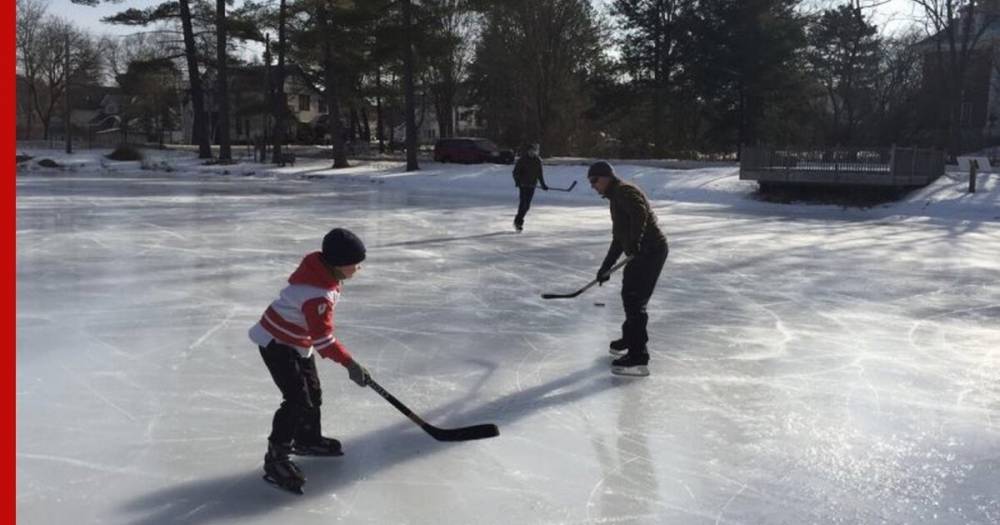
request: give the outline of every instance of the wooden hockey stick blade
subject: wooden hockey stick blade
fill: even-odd
[[[594,285],[598,283],[597,278],[575,292],[567,294],[559,294],[545,293],[540,296],[544,299],[574,298],[579,295]],[[603,276],[608,276],[612,273],[626,264],[634,258],[634,256],[629,256],[616,264],[607,271]]]
[[[568,188],[557,188],[549,187],[550,190],[568,192],[572,191],[578,182],[574,180]]]
[[[489,438],[499,436],[499,430],[495,424],[483,424],[465,427],[449,429],[443,429],[427,424],[423,427],[426,432],[439,441],[465,441]]]
[[[439,441],[466,441],[494,437],[499,435],[499,428],[493,424],[485,424],[449,429],[444,429],[433,426],[425,421],[377,383],[369,377],[366,385],[371,388],[435,439]]]
[[[544,293],[540,296],[544,299],[551,299],[572,298],[576,297],[586,290],[590,285],[575,292],[567,294]]]

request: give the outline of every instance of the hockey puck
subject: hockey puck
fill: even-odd
[[[598,306],[601,307],[605,306],[605,303],[601,302],[593,302],[594,306]]]

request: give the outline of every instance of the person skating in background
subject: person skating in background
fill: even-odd
[[[519,190],[519,206],[513,222],[515,230],[519,232],[523,230],[524,218],[531,205],[536,186],[540,186],[546,192],[548,188],[544,180],[542,163],[539,154],[539,148],[536,143],[523,147],[520,157],[516,161],[512,174],[515,184]]]
[[[264,464],[265,480],[298,494],[306,480],[300,469],[290,458],[290,454],[320,456],[342,456],[341,443],[335,439],[323,436],[321,430],[321,416],[322,392],[316,368],[315,354],[331,359],[347,368],[350,379],[360,386],[365,386],[369,378],[368,371],[355,360],[334,333],[334,310],[339,299],[343,281],[351,278],[359,271],[366,252],[362,241],[348,229],[334,228],[323,238],[322,251],[307,254],[288,279],[288,283],[249,332],[250,339],[258,345],[260,354],[283,398],[273,417]]]
[[[633,257],[624,267],[621,294],[625,315],[625,320],[621,327],[622,337],[610,343],[611,353],[617,357],[612,363],[612,372],[619,375],[645,376],[649,374],[647,366],[649,361],[647,324],[648,318],[646,307],[653,292],[669,251],[666,237],[658,226],[656,217],[647,198],[638,187],[619,178],[610,164],[600,160],[589,167],[587,176],[592,188],[609,201],[612,224],[612,241],[597,275],[598,282],[602,284],[608,280],[607,272],[622,254]]]

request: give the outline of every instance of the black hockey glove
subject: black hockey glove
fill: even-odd
[[[368,370],[353,359],[346,365],[349,373],[349,378],[359,386],[364,387],[368,384],[370,377]]]
[[[604,282],[608,281],[610,279],[610,275],[608,275],[609,268],[602,266],[598,271],[596,280],[597,280],[599,286],[602,286]]]

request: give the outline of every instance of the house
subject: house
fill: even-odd
[[[69,90],[70,121],[74,134],[78,137],[85,137],[92,133],[120,127],[120,111],[121,91],[118,87],[89,84],[80,86],[74,86]],[[16,131],[19,141],[27,138],[38,139],[42,138],[44,130],[40,119],[36,113],[29,118],[27,111],[29,98],[27,80],[21,75],[17,75],[16,86],[17,91],[16,120],[17,126]],[[57,110],[50,123],[50,138],[63,137],[65,132],[64,117],[64,107],[62,101],[58,101]],[[30,121],[31,131],[27,130]]]
[[[251,143],[263,137],[271,137],[274,121],[269,94],[268,68],[262,64],[230,68],[229,73],[230,139],[233,144]],[[299,141],[312,142],[315,127],[321,116],[327,112],[325,100],[317,87],[313,86],[301,69],[295,65],[287,66],[284,89],[290,114],[286,136],[290,142]],[[219,118],[213,90],[214,79],[207,74],[203,79],[205,103],[209,113],[211,133],[213,137],[217,136],[215,129]],[[192,142],[193,112],[189,92],[184,99],[182,117],[183,141]],[[277,74],[277,66],[270,66],[272,80]]]
[[[456,102],[453,108],[451,117],[454,136],[484,136],[486,126],[479,107],[471,99],[471,91],[467,84],[462,83],[459,88],[455,98]],[[417,108],[416,120],[419,144],[433,144],[439,137],[439,126],[436,112],[432,108],[426,106]],[[405,142],[405,123],[392,127],[390,141],[401,143]]]
[[[246,144],[270,138],[273,133],[274,118],[269,97],[269,70],[272,80],[276,75],[276,66],[267,67],[260,64],[230,68],[229,72],[230,138],[232,144]],[[296,65],[287,65],[284,91],[290,114],[286,136],[286,142],[323,143],[329,140],[328,108],[322,86],[315,85],[308,74]],[[354,143],[356,147],[367,148],[365,131],[375,129],[374,109],[371,105],[360,108],[341,107],[347,139],[360,135],[363,143]],[[457,134],[472,135],[481,133],[484,127],[478,108],[472,105],[458,105],[453,112],[453,127]],[[438,138],[439,128],[435,113],[430,106],[425,105],[417,110],[417,122],[420,144],[433,144]],[[386,140],[391,144],[402,144],[405,140],[405,128],[401,114],[390,111],[383,114],[387,135]],[[205,104],[208,109],[211,135],[217,137],[215,130],[218,119],[213,87],[214,79],[207,75],[203,79]],[[190,143],[193,129],[193,110],[188,92],[183,103],[182,120],[183,140]]]
[[[966,73],[961,85],[962,102],[958,112],[958,123],[961,129],[963,145],[967,149],[976,149],[988,144],[1000,144],[1000,0],[986,0],[977,4],[975,11],[970,12],[968,7],[963,8],[958,18],[955,40],[957,49],[969,49]],[[941,75],[948,74],[948,67],[941,67],[949,63],[952,50],[945,30],[918,42],[914,47],[923,55],[923,80],[929,108],[937,108],[937,123],[947,123],[949,106],[941,103],[942,100],[952,100],[956,93],[948,91]],[[962,31],[968,21],[970,32]]]

